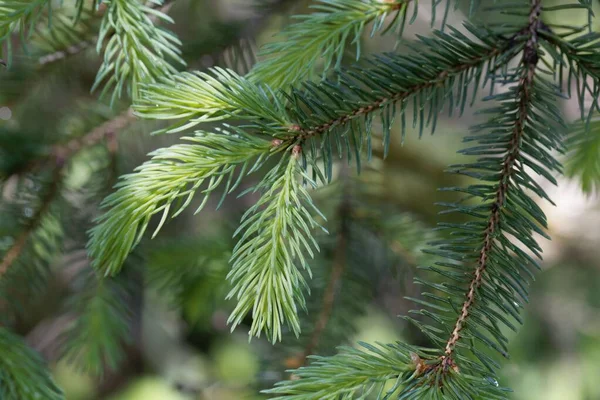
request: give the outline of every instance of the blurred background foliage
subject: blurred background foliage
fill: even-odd
[[[400,338],[417,345],[424,338],[396,315],[406,313],[411,304],[403,296],[416,297],[421,289],[411,283],[419,265],[426,261],[420,249],[437,234],[431,230],[439,219],[436,203],[451,197],[436,188],[456,185],[461,178],[443,173],[445,166],[459,160],[460,137],[478,117],[475,112],[458,121],[442,119],[437,137],[408,135],[404,147],[396,140],[385,163],[376,158],[359,176],[343,165],[338,166],[336,186],[318,190],[313,197],[328,217],[329,235],[318,238],[322,248],[314,264],[315,275],[302,337],[297,339],[291,334],[275,347],[258,339],[248,343],[243,326],[230,334],[226,321],[233,304],[226,300],[228,263],[233,243],[231,237],[243,211],[256,201],[252,195],[229,199],[216,211],[216,195],[200,217],[192,217],[192,210],[166,224],[157,238],[145,241],[130,258],[125,273],[106,294],[106,299],[127,304],[127,326],[121,326],[111,313],[94,322],[122,332],[122,341],[107,344],[121,348],[100,377],[74,367],[78,354],[70,354],[63,344],[65,332],[89,310],[85,295],[95,289],[84,251],[86,232],[116,177],[142,163],[149,151],[177,142],[177,135],[151,136],[160,124],[135,120],[126,113],[127,98],[111,106],[89,93],[100,61],[92,43],[100,22],[93,14],[86,15],[77,36],[56,38],[41,26],[26,48],[16,45],[11,68],[0,68],[0,172],[2,180],[2,217],[0,225],[0,249],[11,246],[16,230],[36,210],[30,199],[45,196],[54,168],[61,169],[60,189],[49,193],[52,210],[35,229],[35,262],[23,258],[19,264],[31,269],[30,289],[9,280],[0,290],[20,299],[18,314],[2,313],[20,335],[49,361],[56,379],[70,400],[109,399],[113,400],[260,399],[259,391],[288,376],[284,369],[303,365],[307,354],[333,354],[337,345],[361,341],[386,343]],[[600,280],[600,203],[596,193],[592,164],[591,180],[585,183],[588,193],[583,192],[577,178],[561,178],[561,191],[549,189],[557,206],[542,205],[549,216],[552,242],[544,242],[545,255],[544,270],[534,286],[522,329],[510,342],[512,360],[503,371],[506,385],[515,389],[514,399],[600,400]],[[167,12],[177,22],[170,27],[183,42],[183,56],[191,70],[223,64],[244,73],[252,62],[253,50],[273,40],[273,35],[291,22],[290,16],[310,12],[308,0],[176,0]],[[420,2],[422,9],[415,24],[407,28],[406,41],[430,32],[427,2]],[[381,52],[394,48],[394,37],[363,38],[365,52]],[[77,144],[60,165],[53,159],[58,146],[70,143]],[[585,12],[560,12],[564,24],[584,22]],[[467,18],[466,4],[450,16],[448,24],[458,27]],[[105,135],[91,144],[77,142],[98,127],[105,127]],[[591,157],[574,160],[587,166],[598,154],[599,145],[583,145]],[[566,101],[562,106],[575,119],[576,105]],[[56,53],[56,43],[73,42],[69,49]],[[337,272],[342,277],[333,289],[327,285]],[[33,285],[42,270],[46,271],[40,284]],[[96,338],[92,330],[79,339]],[[476,13],[471,19],[487,18],[485,13]],[[66,350],[68,358],[57,361]],[[95,351],[90,343],[88,357]]]

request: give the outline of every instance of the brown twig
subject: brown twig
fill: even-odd
[[[71,157],[74,153],[78,152],[84,148],[92,146],[99,143],[103,140],[109,138],[109,149],[116,144],[110,141],[110,137],[114,135],[128,126],[137,119],[136,118],[131,109],[128,109],[111,120],[107,121],[80,137],[74,139],[63,145],[55,146],[52,152],[52,156],[61,156],[65,158]]]
[[[9,269],[22,253],[26,246],[28,239],[39,226],[50,207],[57,194],[58,196],[64,163],[64,159],[57,157],[53,173],[52,181],[46,194],[42,198],[40,207],[27,224],[25,228],[17,238],[5,254],[0,263],[0,278],[5,275]]]
[[[511,44],[509,40],[505,46],[500,48],[491,48],[489,53],[464,62],[449,70],[442,71],[434,78],[424,83],[419,83],[407,88],[403,91],[395,93],[391,96],[381,97],[370,104],[359,107],[345,114],[320,125],[312,127],[308,129],[303,129],[298,125],[291,127],[290,130],[298,132],[294,139],[303,142],[310,138],[324,133],[337,126],[344,125],[354,119],[360,117],[364,116],[379,109],[384,105],[398,102],[406,99],[424,90],[438,86],[443,86],[448,79],[469,69],[474,66],[491,59],[500,54]]]
[[[42,204],[25,228],[5,254],[0,264],[0,277],[2,277],[21,254],[25,248],[28,239],[38,227],[49,208],[52,202],[59,192],[62,172],[66,161],[76,153],[85,148],[97,144],[108,136],[109,140],[108,145],[109,151],[116,146],[114,138],[110,139],[117,132],[121,130],[135,120],[135,117],[129,109],[127,111],[113,119],[104,123],[83,136],[72,140],[64,145],[55,147],[49,156],[32,163],[26,168],[17,174],[21,174],[25,173],[47,164],[49,161],[54,160],[55,164],[52,181],[48,191],[42,200]]]
[[[483,246],[480,250],[477,266],[474,272],[474,276],[469,285],[465,300],[462,306],[461,311],[450,336],[446,344],[440,364],[445,369],[455,366],[453,355],[455,348],[461,337],[461,331],[470,315],[470,311],[475,303],[476,292],[482,284],[485,271],[489,261],[489,257],[495,242],[494,238],[499,226],[501,213],[505,203],[509,189],[509,183],[515,172],[514,165],[520,154],[521,150],[520,144],[524,131],[526,121],[531,105],[531,90],[535,74],[535,70],[538,59],[538,31],[540,27],[541,0],[532,0],[528,29],[529,38],[523,51],[522,61],[523,69],[518,86],[518,103],[519,113],[512,134],[508,150],[504,157],[503,164],[499,179],[500,183],[496,191],[495,198],[484,234]]]
[[[60,156],[64,159],[70,158],[73,154],[83,149],[100,143],[103,139],[107,138],[109,151],[115,150],[116,142],[111,137],[121,130],[125,128],[137,119],[130,108],[121,114],[110,120],[105,122],[82,136],[73,139],[67,143],[54,146],[47,154],[27,164],[13,172],[12,176],[20,176],[40,168],[53,159]]]
[[[76,55],[89,48],[92,47],[97,40],[99,36],[93,36],[92,38],[85,40],[69,46],[64,49],[42,56],[38,60],[38,65],[42,66],[62,60],[70,56]]]

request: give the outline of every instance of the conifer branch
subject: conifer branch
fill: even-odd
[[[3,327],[0,327],[0,351],[3,355],[0,361],[0,398],[8,400],[34,400],[38,399],[51,400],[65,400],[64,395],[53,380],[44,362],[39,355],[25,344],[22,339],[7,330]]]
[[[397,103],[405,100],[425,90],[437,87],[443,87],[449,79],[453,78],[467,70],[481,65],[491,60],[506,50],[508,44],[504,43],[505,46],[489,48],[485,54],[477,56],[469,60],[461,60],[458,64],[451,65],[434,75],[421,77],[422,81],[407,87],[405,89],[380,98],[344,113],[336,118],[308,128],[297,128],[298,133],[297,138],[302,142],[315,136],[321,135],[335,127],[347,124],[354,119],[365,117],[372,113],[377,112],[387,105]]]
[[[288,98],[292,109],[285,113],[281,94],[247,77],[241,77],[233,72],[216,68],[210,74],[185,72],[161,79],[159,83],[144,85],[142,90],[143,96],[134,106],[137,115],[146,118],[171,120],[176,119],[182,120],[166,132],[177,132],[203,122],[236,118],[257,120],[266,125],[272,135],[283,139],[290,145],[320,136],[358,121],[362,121],[374,114],[395,114],[390,110],[397,103],[401,103],[403,115],[407,101],[412,98],[421,102],[416,106],[423,108],[429,103],[431,110],[426,118],[424,112],[419,115],[421,130],[425,121],[433,121],[432,131],[438,114],[445,102],[449,102],[451,111],[456,103],[463,111],[468,96],[463,86],[454,94],[455,85],[474,83],[473,100],[483,76],[487,82],[484,66],[488,66],[487,75],[506,64],[520,49],[515,39],[519,33],[508,39],[468,24],[467,29],[483,43],[473,41],[454,29],[450,35],[437,31],[435,40],[421,39],[429,51],[424,54],[414,54],[409,57],[388,55],[373,59],[370,68],[354,68],[340,75],[339,82],[325,81],[319,84],[306,83],[303,90],[295,91]],[[386,118],[384,135],[388,140],[391,118]],[[304,106],[311,112],[301,111]],[[336,101],[335,105],[330,104],[332,99]]]
[[[567,146],[569,149],[568,157],[566,161],[566,175],[570,177],[574,177],[579,179],[582,191],[588,194],[594,193],[600,191],[600,159],[597,154],[600,154],[600,120],[597,115],[589,122],[589,127],[584,123],[578,123],[573,126],[571,135],[568,140]]]
[[[499,184],[495,195],[495,199],[491,207],[491,211],[484,234],[483,245],[479,252],[479,257],[472,281],[470,282],[466,298],[461,308],[460,314],[454,326],[452,333],[445,346],[441,364],[446,368],[454,366],[453,354],[456,346],[461,337],[461,332],[476,299],[476,292],[483,283],[484,273],[487,267],[491,250],[496,244],[495,239],[496,233],[499,228],[501,213],[507,198],[510,182],[516,172],[514,166],[520,155],[522,139],[526,122],[531,106],[531,91],[534,80],[536,65],[539,59],[538,52],[538,33],[541,22],[541,0],[532,0],[532,7],[529,15],[528,38],[524,49],[521,63],[522,69],[517,93],[518,99],[518,115],[509,143],[509,148],[503,159],[502,168],[498,180]]]
[[[51,180],[50,185],[45,194],[42,198],[40,207],[38,209],[27,223],[24,229],[5,254],[0,263],[0,279],[4,276],[13,264],[20,256],[25,249],[29,239],[34,233],[41,223],[53,202],[60,192],[60,186],[62,173],[65,159],[61,157],[57,157]]]
[[[397,388],[406,383],[414,373],[415,368],[413,362],[417,350],[400,343],[376,346],[360,342],[361,348],[352,348],[342,347],[337,355],[330,357],[311,356],[311,365],[294,370],[295,379],[278,383],[275,388],[265,391],[265,393],[276,395],[270,399],[277,400],[331,400],[361,398],[366,398],[370,395],[374,395],[379,399],[389,399]],[[385,387],[388,382],[391,386]]]
[[[92,273],[85,283],[85,288],[70,299],[71,305],[76,311],[76,316],[62,333],[65,343],[62,349],[62,357],[82,371],[100,377],[107,371],[116,371],[125,356],[122,348],[123,344],[130,342],[131,331],[129,326],[132,312],[127,303],[131,301],[129,292],[124,284],[113,278],[99,277]]]
[[[178,71],[170,62],[182,65],[186,65],[181,56],[181,43],[174,34],[155,26],[156,19],[173,23],[172,19],[159,10],[146,6],[139,0],[113,0],[104,2],[109,5],[101,25],[96,51],[104,53],[103,62],[97,75],[92,91],[104,85],[101,96],[112,90],[111,104],[122,95],[125,87],[134,100],[139,96],[139,85],[144,82],[154,82],[161,77],[170,75]],[[152,4],[163,5],[161,0],[151,0]]]
[[[109,142],[107,146],[114,146],[114,138],[111,137],[124,129],[137,119],[130,108],[114,118],[103,123],[82,136],[73,139],[64,144],[55,145],[50,151],[43,156],[34,160],[18,170],[12,175],[21,175],[40,168],[54,159],[60,158],[66,160],[70,158],[76,153],[86,148],[99,144],[102,140],[107,139],[113,142]]]
[[[85,148],[93,146],[99,143],[103,140],[121,131],[126,128],[137,119],[134,115],[132,109],[128,109],[116,117],[103,123],[82,136],[75,138],[63,145],[59,145],[52,151],[55,156],[61,156],[65,158],[69,158],[74,154]]]
[[[101,4],[96,13],[92,14],[92,11],[85,11],[84,4],[82,0],[81,6],[76,9],[77,14],[64,19],[55,15],[51,26],[49,26],[45,35],[42,35],[42,40],[50,42],[50,44],[55,50],[38,58],[37,62],[40,67],[60,61],[72,56],[77,55],[89,48],[95,46],[99,38],[98,34],[90,37],[88,32],[87,38],[73,41],[73,37],[80,32],[76,32],[76,27],[89,20],[93,17],[99,17],[103,16],[108,8],[105,2]],[[161,4],[150,2],[147,7],[166,15],[174,3],[174,0],[168,0]],[[149,17],[153,24],[159,23],[159,15],[152,13]],[[69,35],[56,43],[56,37],[68,31]]]
[[[33,162],[23,170],[17,173],[21,175],[29,171],[42,167],[48,163],[55,163],[49,187],[41,200],[41,205],[12,245],[5,254],[0,263],[0,278],[7,272],[12,265],[20,256],[25,249],[29,239],[39,226],[56,197],[60,194],[60,189],[63,170],[67,162],[72,156],[85,148],[90,147],[97,144],[108,136],[123,129],[135,119],[130,109],[115,118],[95,128],[83,136],[73,139],[64,145],[58,145],[52,150],[51,155]]]
[[[598,101],[600,94],[600,32],[591,32],[577,36],[573,39],[567,40],[569,36],[580,33],[582,28],[577,29],[573,27],[570,33],[563,35],[556,35],[551,28],[543,24],[539,32],[541,46],[553,56],[555,73],[558,77],[558,84],[561,90],[566,82],[568,96],[572,97],[572,84],[574,80],[576,87],[576,95],[579,105],[581,119],[589,123],[595,111],[600,111],[600,105]],[[586,95],[589,96],[590,103],[588,106]],[[563,72],[565,68],[569,68],[567,72]],[[586,109],[589,111],[586,119]]]
[[[37,58],[38,67],[42,67],[49,64],[57,62],[71,56],[75,56],[96,43],[98,37],[95,33],[95,18],[98,14],[94,12],[94,5],[90,3],[90,7],[85,7],[82,0],[82,7],[77,9],[68,6],[64,6],[55,10],[46,17],[48,23],[43,24],[35,30],[35,34],[31,38],[32,45],[37,49],[36,54],[43,54]]]
[[[0,6],[0,60],[4,58],[4,47],[7,46],[7,64],[10,65],[12,60],[12,51],[11,36],[14,31],[18,31],[23,38],[27,39],[34,30],[36,24],[41,17],[45,8],[51,9],[52,5],[50,0],[33,0],[29,1],[13,0],[4,0]],[[3,65],[6,62],[2,61]]]
[[[233,287],[227,297],[237,299],[237,304],[228,321],[234,329],[251,310],[253,318],[249,336],[259,336],[264,331],[270,341],[274,342],[282,338],[282,325],[285,321],[297,337],[300,332],[299,308],[306,309],[303,292],[309,288],[306,281],[296,263],[310,274],[310,268],[307,262],[307,255],[312,258],[319,248],[310,230],[320,226],[313,215],[321,215],[312,202],[307,190],[298,180],[299,174],[310,183],[310,178],[303,174],[300,168],[300,146],[294,146],[291,150],[284,153],[280,161],[253,190],[264,192],[259,201],[243,215],[240,227],[233,236],[241,236],[231,256],[232,268],[228,276]]]
[[[68,57],[77,55],[89,48],[93,46],[96,42],[98,38],[97,36],[93,36],[92,38],[75,43],[68,46],[63,49],[55,51],[52,53],[46,54],[38,58],[38,65],[43,66],[57,62],[65,59]]]
[[[408,7],[412,0],[321,0],[312,7],[319,11],[301,17],[300,21],[291,25],[280,34],[279,40],[266,45],[259,55],[269,57],[250,71],[248,78],[268,85],[273,88],[287,88],[292,82],[309,78],[313,74],[315,63],[323,61],[323,70],[326,71],[333,67],[339,69],[349,40],[356,48],[356,59],[360,58],[361,51],[360,42],[364,30],[370,22],[374,23],[371,32],[371,37],[378,31],[385,33],[393,30],[400,38],[406,23]],[[415,19],[418,8],[415,4],[411,24]],[[386,24],[387,17],[392,19]]]
[[[137,168],[135,173],[125,175],[117,185],[118,190],[107,197],[102,204],[103,209],[110,207],[109,211],[101,216],[92,230],[88,246],[93,266],[107,275],[112,275],[118,272],[127,256],[140,240],[154,214],[161,213],[162,217],[154,233],[156,235],[169,216],[176,217],[189,205],[202,185],[207,184],[201,192],[204,198],[196,213],[203,208],[212,192],[221,184],[225,184],[224,196],[237,188],[242,177],[256,170],[273,151],[277,151],[269,141],[249,135],[242,130],[231,126],[231,132],[219,129],[219,135],[196,131],[195,137],[183,138],[188,142],[151,152],[152,159]]]

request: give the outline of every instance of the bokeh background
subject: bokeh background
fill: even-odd
[[[58,360],[62,331],[73,319],[63,301],[79,288],[74,277],[89,268],[84,249],[85,233],[116,176],[128,172],[145,160],[147,152],[177,142],[180,135],[150,135],[162,125],[146,121],[131,121],[97,145],[79,152],[71,161],[57,213],[64,235],[59,252],[52,254],[48,281],[25,306],[17,320],[16,331],[45,356],[69,400],[175,400],[196,399],[219,400],[260,399],[259,391],[288,376],[285,367],[294,366],[305,345],[291,337],[274,346],[256,338],[249,344],[244,325],[231,334],[225,322],[233,304],[226,301],[228,260],[234,241],[231,237],[244,210],[256,199],[252,196],[230,197],[217,212],[213,201],[200,215],[192,216],[193,209],[166,225],[156,239],[145,241],[131,258],[126,269],[127,282],[136,284],[127,305],[132,311],[130,341],[122,347],[126,358],[112,371],[106,371],[102,379],[81,373],[68,362]],[[419,249],[432,237],[430,231],[440,219],[435,203],[450,198],[436,189],[462,183],[464,179],[443,173],[445,167],[460,160],[461,137],[478,118],[477,106],[460,119],[441,117],[435,136],[409,133],[402,146],[398,128],[386,163],[376,158],[358,177],[353,169],[339,165],[335,187],[316,190],[313,196],[329,217],[328,228],[333,235],[319,238],[324,250],[314,263],[317,300],[335,263],[347,263],[355,275],[342,280],[326,329],[332,336],[314,348],[320,354],[331,354],[337,344],[402,340],[419,344],[424,338],[397,315],[405,314],[413,306],[403,296],[418,296],[420,288],[412,284],[419,263],[426,262]],[[543,269],[531,289],[531,300],[524,312],[526,322],[510,343],[511,360],[504,362],[502,383],[515,389],[514,400],[600,400],[600,200],[595,194],[584,194],[576,180],[559,177],[560,189],[546,185],[556,205],[542,204],[549,218],[552,241],[544,241]],[[52,58],[53,47],[35,35],[26,50],[17,45],[14,63],[10,69],[0,67],[0,162],[6,179],[2,187],[4,201],[21,188],[10,183],[19,168],[44,155],[49,147],[79,137],[128,110],[127,98],[110,107],[90,90],[100,61],[92,42],[99,22],[92,18],[81,35],[85,40],[74,54]],[[180,36],[188,67],[196,70],[222,64],[245,72],[255,49],[272,40],[276,32],[293,22],[292,15],[311,12],[308,0],[253,1],[245,0],[175,0],[167,12],[177,23],[168,27]],[[421,9],[415,23],[406,30],[405,41],[430,33],[430,3],[419,2]],[[394,51],[394,36],[364,37],[364,53]],[[348,193],[358,217],[348,219],[354,224],[348,229],[339,193]],[[560,23],[586,23],[586,12],[560,11]],[[467,3],[449,16],[448,24],[459,28],[466,19]],[[570,120],[577,118],[576,102],[565,101],[562,106]],[[353,240],[340,246],[338,226],[350,230]],[[306,324],[314,324],[320,302],[316,302]],[[471,20],[499,18],[479,11]],[[347,298],[361,300],[356,308]],[[406,51],[403,43],[395,51]]]

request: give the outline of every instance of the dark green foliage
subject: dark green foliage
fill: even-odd
[[[129,293],[123,282],[119,282],[119,278],[107,279],[99,279],[92,275],[84,278],[83,287],[70,300],[69,309],[74,311],[73,320],[66,330],[63,338],[64,344],[63,357],[82,371],[90,373],[96,376],[101,376],[105,369],[116,370],[124,357],[123,345],[129,341],[132,333],[130,327]]]
[[[50,267],[61,253],[63,242],[63,231],[60,215],[55,212],[60,199],[59,193],[61,182],[62,170],[60,166],[47,166],[51,171],[37,175],[31,174],[10,183],[14,185],[14,197],[9,201],[3,201],[3,212],[16,218],[2,218],[2,245],[0,249],[2,260],[0,267],[0,298],[18,310],[27,302],[31,301],[35,294],[45,287],[50,271]],[[14,313],[4,312],[2,317],[9,321],[14,317]]]
[[[391,128],[395,118],[400,118],[403,137],[406,131],[409,106],[412,106],[412,127],[418,127],[420,136],[427,125],[434,131],[436,127],[438,115],[446,105],[450,113],[457,109],[462,113],[467,104],[474,101],[479,86],[488,80],[491,73],[504,65],[520,50],[518,46],[508,46],[509,42],[501,36],[482,28],[466,26],[482,43],[472,40],[454,29],[450,35],[436,30],[434,39],[422,38],[418,51],[409,55],[395,54],[382,55],[368,61],[367,67],[355,67],[340,74],[336,81],[325,81],[319,84],[306,83],[302,89],[293,92],[290,97],[295,119],[300,125],[299,141],[307,142],[308,154],[306,159],[321,179],[331,181],[334,151],[356,161],[358,169],[363,152],[369,157],[372,151],[371,131],[375,116],[380,115],[384,152],[386,156],[391,139]],[[323,163],[322,170],[317,164],[320,159]]]
[[[49,375],[43,361],[38,354],[25,345],[21,339],[8,331],[4,328],[0,328],[0,352],[2,356],[0,360],[0,398],[5,399],[13,399],[34,400],[38,399],[59,400],[63,400],[64,397],[61,391],[55,384]]]
[[[45,11],[50,12],[51,4],[50,0],[34,0],[30,1],[22,0],[10,0],[8,1],[3,1],[0,7],[0,61],[7,57],[10,66],[12,58],[12,46],[10,37],[13,32],[17,32],[24,38],[29,38],[39,20],[43,15]]]

